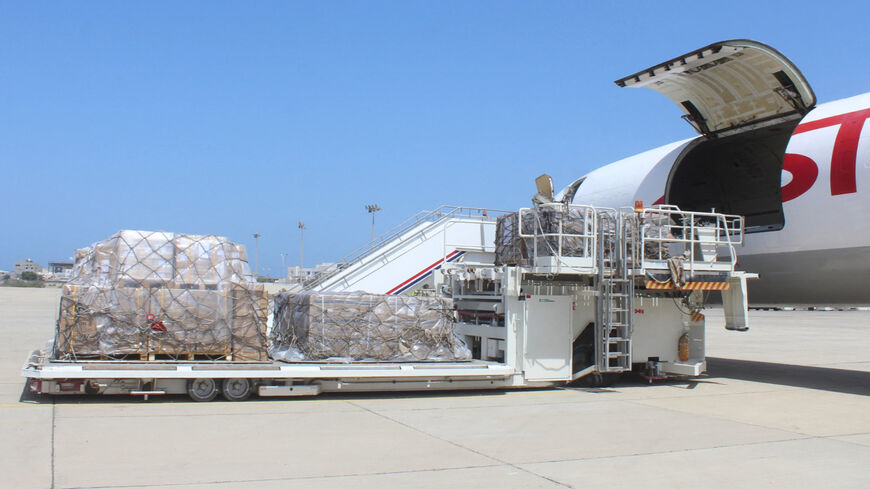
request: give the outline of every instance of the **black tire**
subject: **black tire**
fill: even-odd
[[[192,379],[188,380],[187,390],[190,398],[195,401],[200,402],[205,402],[213,400],[218,394],[218,388],[217,383],[214,379],[202,378],[197,379]]]
[[[249,379],[239,378],[233,378],[223,380],[221,391],[224,398],[230,401],[243,401],[251,396],[253,389],[253,384]]]

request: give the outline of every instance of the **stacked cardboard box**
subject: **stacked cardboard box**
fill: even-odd
[[[341,359],[349,361],[453,361],[470,359],[470,350],[454,335],[453,305],[450,299],[435,297],[394,296],[356,292],[352,293],[285,293],[275,296],[272,336],[272,357],[279,360],[298,361]]]
[[[104,241],[78,251],[72,279],[63,289],[56,338],[57,355],[62,358],[166,355],[187,358],[204,355],[209,357],[239,360],[266,360],[266,295],[262,285],[252,283],[243,247],[216,236],[183,235],[159,232],[121,231]]]

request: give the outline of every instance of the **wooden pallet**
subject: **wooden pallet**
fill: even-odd
[[[217,352],[212,353],[206,352],[193,352],[167,353],[148,352],[140,354],[140,361],[170,361],[174,360],[195,361],[233,361],[233,353]]]

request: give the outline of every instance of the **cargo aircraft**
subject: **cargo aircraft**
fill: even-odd
[[[745,216],[746,234],[743,247],[738,250],[740,269],[759,273],[759,278],[750,282],[749,297],[752,304],[870,304],[870,124],[864,124],[870,115],[870,93],[817,105],[813,90],[799,70],[780,52],[762,43],[743,39],[715,43],[615,81],[619,87],[646,87],[665,95],[682,109],[684,119],[700,134],[696,137],[668,144],[603,166],[574,181],[555,197],[563,202],[614,207],[630,206],[636,202],[675,205],[684,210],[715,211]]]

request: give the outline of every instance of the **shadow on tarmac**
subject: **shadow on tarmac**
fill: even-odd
[[[44,403],[51,404],[51,399],[35,394],[30,391],[28,381],[24,381],[23,388],[19,398],[19,403],[24,403],[37,404]]]
[[[784,364],[722,358],[707,357],[708,379],[725,378],[765,383],[859,395],[870,395],[870,372],[821,367]]]

